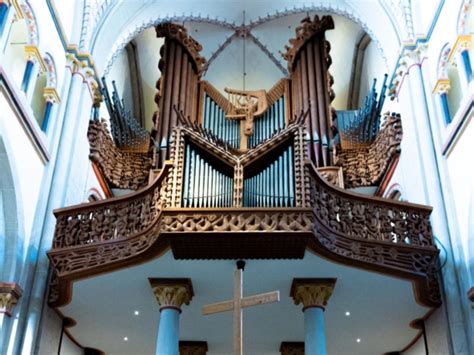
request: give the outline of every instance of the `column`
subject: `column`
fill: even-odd
[[[156,350],[156,355],[179,355],[179,316],[181,312],[181,307],[184,303],[188,306],[193,296],[192,284],[190,279],[149,278],[150,284],[157,301],[160,306],[160,320],[157,339]]]
[[[14,308],[22,294],[22,290],[17,283],[12,283],[0,282],[0,354],[6,353],[10,331],[9,320],[12,316]]]
[[[54,125],[56,129],[51,131],[52,151],[52,159],[49,163],[43,179],[43,187],[44,191],[40,198],[37,210],[31,237],[31,245],[38,246],[29,250],[27,257],[30,262],[24,266],[22,273],[22,279],[21,283],[25,285],[24,301],[22,306],[25,316],[19,319],[13,346],[13,353],[29,354],[34,352],[35,343],[39,329],[48,277],[49,263],[45,253],[51,248],[56,221],[52,213],[54,209],[65,205],[64,198],[68,191],[64,186],[70,175],[70,168],[74,164],[73,153],[75,139],[78,134],[85,134],[86,130],[79,131],[78,127],[84,120],[80,115],[81,107],[90,107],[92,103],[89,84],[86,80],[84,71],[87,69],[75,55],[67,53],[67,72],[71,73],[64,76],[68,87],[66,90],[67,94],[62,96],[67,98],[59,113],[59,119]],[[61,188],[51,188],[60,184]],[[88,116],[84,121],[88,122]]]
[[[55,88],[50,87],[46,87],[45,89],[44,87],[44,94],[43,94],[46,102],[45,111],[43,116],[43,120],[41,124],[41,129],[45,132],[47,131],[52,113],[55,107],[60,103],[60,99],[58,94]]]
[[[422,185],[421,193],[425,200],[419,202],[436,207],[431,214],[431,222],[433,231],[440,243],[447,249],[446,264],[441,270],[445,298],[444,303],[447,310],[446,315],[449,330],[448,335],[455,353],[463,354],[474,348],[474,340],[467,335],[472,333],[472,325],[469,314],[470,310],[464,291],[468,283],[468,275],[464,259],[461,242],[457,238],[455,222],[453,202],[449,193],[449,181],[447,176],[446,163],[442,151],[441,131],[434,115],[430,114],[430,108],[428,104],[431,98],[424,75],[423,67],[426,62],[425,56],[426,46],[421,45],[406,55],[409,70],[406,79],[411,102],[413,126],[416,134],[416,145],[410,154],[418,154],[418,158],[421,164],[420,170]]]
[[[324,313],[327,302],[331,296],[336,282],[336,278],[314,278],[312,279],[293,279],[290,295],[293,298],[296,305],[302,303],[303,307],[305,328],[305,354],[327,355],[325,334]]]
[[[472,47],[472,36],[468,34],[462,34],[457,37],[456,41],[453,46],[450,54],[448,60],[451,62],[456,61],[459,69],[462,73],[461,77],[465,86],[467,86],[472,79],[472,72],[471,59],[469,53]]]

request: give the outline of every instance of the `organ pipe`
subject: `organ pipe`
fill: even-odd
[[[185,149],[183,180],[182,204],[184,207],[197,208],[231,207],[233,199],[233,177],[229,176],[220,169],[212,164],[203,154],[202,152],[197,149],[192,144],[188,143]]]
[[[278,155],[265,166],[252,175],[244,178],[244,192],[243,201],[244,207],[293,207],[295,203],[294,178],[294,170],[293,147],[291,143],[284,149]]]

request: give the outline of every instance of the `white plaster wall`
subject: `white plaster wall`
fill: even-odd
[[[472,160],[472,154],[474,151],[474,124],[472,118],[473,114],[471,114],[471,118],[450,153],[447,157],[447,163],[448,171],[451,183],[452,198],[455,204],[457,221],[459,226],[460,238],[467,268],[470,269],[470,263],[474,263],[474,250],[470,250],[469,245],[469,239],[474,237],[474,230],[470,230],[472,221],[469,220],[474,217],[474,166],[468,162]],[[474,275],[471,275],[471,284],[474,280]]]
[[[374,78],[378,79],[377,80],[376,89],[378,94],[380,94],[383,81],[383,75],[387,73],[387,74],[391,74],[388,69],[377,47],[375,42],[371,41],[367,47],[365,51],[364,60],[362,67],[361,80],[360,84],[359,105],[360,108],[364,103],[365,98],[370,91],[372,87]],[[392,57],[392,61],[396,60]]]
[[[45,305],[41,324],[39,339],[36,351],[37,354],[57,354],[58,350],[61,333],[62,320],[57,313],[47,306]],[[68,336],[64,333],[62,340],[60,355],[80,355],[84,354],[84,350],[71,341]]]
[[[135,39],[135,42],[137,46],[138,59],[141,73],[142,75],[141,79],[145,119],[145,128],[149,130],[151,129],[153,125],[152,118],[155,111],[157,111],[157,106],[154,100],[154,97],[157,92],[156,85],[157,80],[160,78],[161,74],[158,68],[158,64],[160,59],[160,55],[159,51],[164,42],[164,38],[156,38],[156,33],[153,27],[139,34]]]
[[[35,149],[20,122],[21,118],[17,116],[8,100],[2,93],[0,97],[0,134],[9,148],[7,146],[10,161],[14,162],[19,189],[16,193],[21,195],[23,214],[23,220],[19,222],[23,227],[25,235],[23,236],[25,251],[26,251],[34,217],[37,202],[40,191],[41,181],[44,170],[45,164],[40,157],[39,153]]]
[[[121,99],[123,99],[125,103],[125,108],[133,112],[133,102],[131,88],[130,72],[130,68],[127,53],[125,49],[119,53],[116,61],[111,69],[111,71],[107,77],[107,83],[111,97],[113,89],[112,81],[116,80],[115,81],[118,93]]]
[[[68,43],[73,43],[78,44],[82,22],[83,4],[86,0],[76,0],[72,1],[56,0],[50,0],[51,3],[56,10],[60,24],[63,30]],[[45,11],[48,11],[47,5],[41,2],[40,7],[44,8]],[[51,16],[42,16],[41,17],[42,13],[40,13],[41,18],[45,18],[47,19]],[[57,33],[56,29],[54,33]]]

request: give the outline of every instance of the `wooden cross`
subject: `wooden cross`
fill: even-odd
[[[252,296],[247,297],[243,297],[243,270],[245,262],[241,261],[237,261],[237,269],[234,273],[234,296],[233,300],[226,301],[204,306],[202,310],[203,315],[207,315],[229,311],[233,310],[234,318],[234,335],[233,339],[235,355],[243,355],[243,329],[242,308],[245,308],[268,303],[279,302],[279,291],[275,291]]]

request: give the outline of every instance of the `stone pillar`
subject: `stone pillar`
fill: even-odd
[[[193,295],[192,283],[190,279],[177,279],[155,278],[150,278],[149,281],[155,296],[160,306],[160,320],[156,348],[156,355],[179,355],[179,315],[183,304],[189,305]]]
[[[305,326],[305,354],[327,355],[325,334],[324,315],[325,307],[333,291],[336,282],[336,278],[315,278],[313,279],[293,279],[290,295],[294,300],[295,304],[303,303],[303,307]]]
[[[64,200],[68,190],[63,186],[69,179],[70,171],[75,162],[72,158],[74,146],[71,142],[75,142],[79,133],[78,128],[80,124],[87,124],[88,118],[84,119],[80,116],[81,108],[85,107],[89,110],[92,104],[91,89],[91,83],[86,80],[86,72],[87,68],[75,55],[67,53],[67,68],[65,77],[66,87],[62,97],[66,99],[62,106],[58,115],[59,119],[54,122],[54,127],[51,131],[51,141],[52,159],[49,163],[43,179],[43,191],[36,211],[37,217],[34,222],[30,244],[38,247],[30,249],[26,259],[32,261],[23,267],[21,283],[25,285],[23,312],[25,316],[19,319],[16,326],[13,349],[13,353],[29,354],[33,353],[39,330],[49,270],[49,262],[45,254],[51,247],[56,221],[51,211],[65,205]],[[51,187],[60,185],[64,188],[59,189]],[[80,134],[86,134],[84,129]]]
[[[7,349],[9,336],[9,329],[8,322],[13,313],[13,310],[23,292],[19,285],[15,283],[0,282],[0,354],[6,353]]]
[[[472,78],[472,74],[471,59],[469,53],[472,47],[472,36],[468,34],[462,34],[457,37],[456,41],[453,46],[450,54],[448,58],[450,62],[457,61],[458,70],[462,71],[461,80],[463,81],[464,87],[468,85]]]
[[[431,213],[431,224],[438,241],[447,249],[446,264],[441,270],[444,289],[444,303],[447,310],[446,314],[449,330],[448,334],[453,348],[453,352],[457,354],[468,354],[474,347],[474,339],[467,334],[472,334],[474,317],[470,315],[471,310],[465,297],[469,281],[464,255],[462,241],[457,237],[453,202],[449,190],[449,179],[446,164],[442,150],[441,130],[439,124],[430,112],[430,89],[427,84],[423,67],[426,60],[425,53],[426,45],[419,45],[416,49],[407,53],[404,59],[407,63],[408,70],[406,79],[411,102],[413,126],[416,136],[413,154],[418,154],[418,158],[421,164],[420,171],[422,186],[420,193],[425,199],[418,202],[437,207]]]

